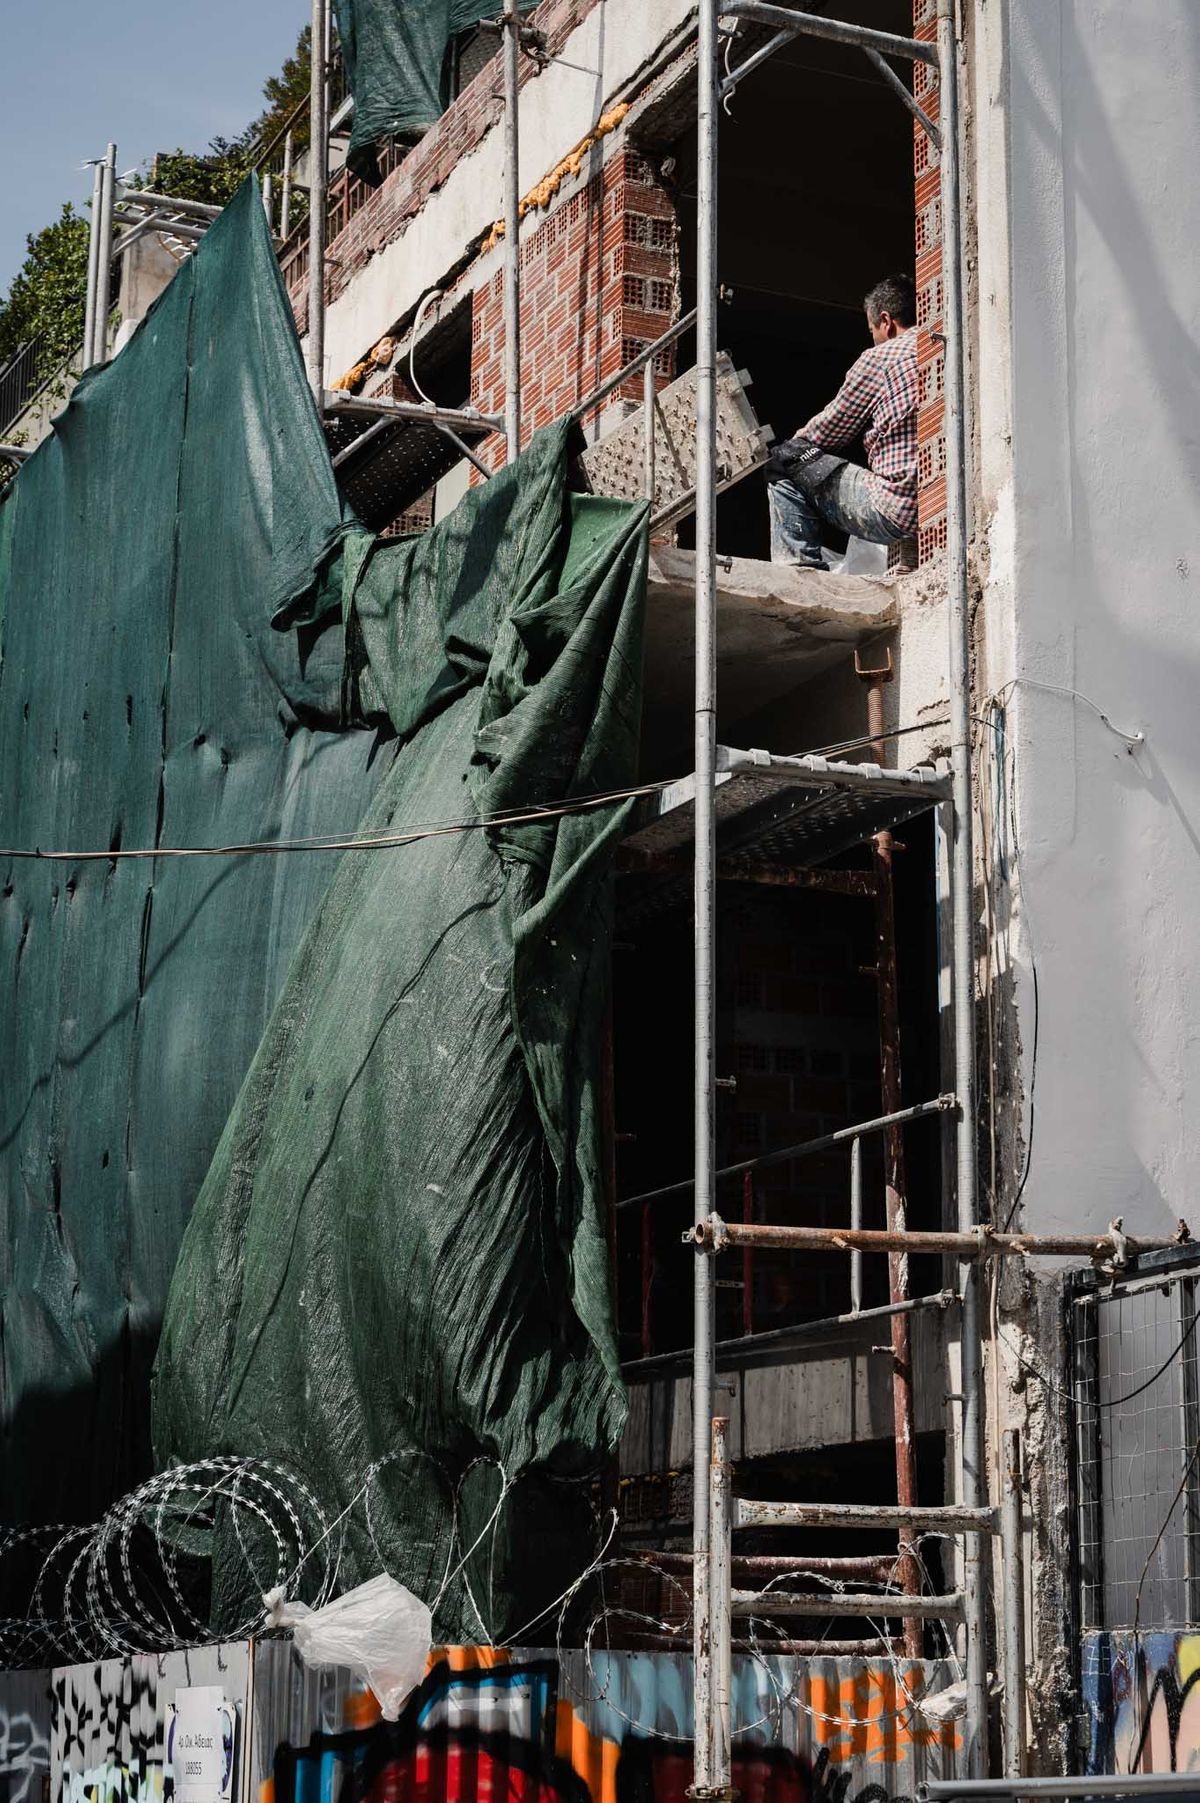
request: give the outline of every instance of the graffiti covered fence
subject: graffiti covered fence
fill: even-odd
[[[305,1674],[288,1645],[259,1645],[255,1665],[255,1757],[270,1791],[259,1803],[393,1803],[400,1798],[520,1798],[542,1803],[680,1803],[692,1781],[692,1678],[690,1657],[666,1653],[513,1650],[502,1656],[466,1648],[439,1658],[397,1724],[381,1723],[370,1699],[336,1681]],[[952,1773],[960,1734],[955,1724],[925,1718],[918,1699],[950,1683],[956,1674],[941,1665],[762,1656],[734,1661],[735,1784],[741,1796],[762,1803],[884,1803],[914,1796],[920,1779]]]
[[[681,1654],[526,1649],[440,1649],[396,1724],[383,1722],[375,1699],[344,1671],[305,1669],[288,1641],[266,1641],[101,1661],[47,1672],[0,1675],[0,1714],[12,1747],[23,1732],[35,1754],[1,1796],[11,1803],[174,1803],[169,1724],[182,1689],[204,1685],[219,1689],[227,1711],[231,1754],[230,1803],[658,1803],[682,1803],[692,1778],[692,1679],[690,1658]],[[950,1666],[930,1663],[762,1656],[734,1659],[735,1785],[748,1803],[908,1803],[922,1779],[953,1774],[960,1733],[955,1722],[922,1711],[921,1700],[950,1685],[958,1675]]]

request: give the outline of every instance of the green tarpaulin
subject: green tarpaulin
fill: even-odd
[[[379,179],[374,146],[384,137],[416,138],[433,125],[445,110],[450,96],[452,38],[486,18],[500,17],[501,0],[334,0],[336,21],[355,109],[347,159],[354,172],[373,184]],[[522,0],[523,11],[536,0]]]
[[[503,1635],[574,1577],[591,1544],[586,1485],[624,1422],[600,1199],[596,1064],[609,946],[607,858],[628,803],[481,826],[469,822],[620,788],[635,779],[647,510],[567,492],[568,427],[553,428],[421,540],[386,545],[344,523],[260,205],[248,183],[112,366],[91,373],[0,506],[0,846],[158,851],[153,859],[55,863],[0,857],[0,1174],[5,1520],[88,1520],[150,1468],[148,1374],[163,1325],[154,1392],[154,1450],[162,1462],[222,1453],[270,1456],[303,1473],[330,1516],[350,1504],[340,1587],[387,1567],[438,1605],[441,1636]],[[389,849],[208,859],[171,857],[168,849],[406,831],[452,827]],[[219,1517],[213,1542],[216,1620],[245,1612],[247,1569]],[[460,1572],[452,1553],[481,1543]]]
[[[591,1543],[584,1478],[624,1424],[601,1197],[597,1079],[609,943],[606,860],[630,803],[499,826],[442,832],[393,849],[347,853],[304,943],[195,1207],[173,1285],[155,1383],[155,1446],[160,1459],[192,1460],[215,1453],[287,1454],[333,1513],[349,1509],[345,1583],[386,1567],[429,1601],[489,1519],[501,1471],[515,1486],[496,1524],[440,1601],[434,1631],[446,1639],[509,1635],[581,1570]],[[566,493],[567,426],[544,431],[513,467],[475,490],[425,538],[392,547],[356,538],[346,556],[347,689],[359,717],[390,721],[401,746],[361,832],[391,835],[611,791],[635,780],[646,550],[646,508]]]
[[[207,845],[345,831],[360,820],[389,756],[369,733],[338,731],[343,640],[339,626],[299,638],[271,629],[272,605],[309,596],[342,535],[338,498],[260,204],[250,183],[219,219],[116,361],[84,377],[50,438],[24,466],[0,504],[0,847],[103,848]],[[166,1294],[185,1223],[297,946],[338,860],[321,857],[41,864],[0,858],[0,1404],[0,1519],[88,1520],[150,1470],[149,1374]]]

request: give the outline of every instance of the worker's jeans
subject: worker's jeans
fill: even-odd
[[[875,505],[868,486],[868,471],[847,461],[809,493],[784,477],[768,483],[770,517],[770,561],[814,568],[826,568],[821,539],[821,522],[826,522],[852,536],[871,543],[889,543],[907,536],[907,532],[886,519]]]

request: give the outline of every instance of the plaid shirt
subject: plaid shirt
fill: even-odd
[[[829,453],[845,448],[862,433],[870,472],[868,480],[875,504],[888,521],[910,534],[917,526],[917,330],[909,327],[897,336],[865,351],[851,367],[837,396],[796,433]]]

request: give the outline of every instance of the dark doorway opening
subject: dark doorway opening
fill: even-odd
[[[718,1169],[818,1137],[882,1113],[873,899],[763,884],[722,881],[717,892]],[[617,1197],[629,1199],[688,1177],[692,1169],[692,943],[690,889],[685,883],[668,906],[642,904],[637,876],[623,876],[618,885],[618,943],[614,958],[614,1043]],[[627,1361],[691,1348],[693,1253],[680,1239],[692,1219],[693,1193],[687,1188],[662,1200],[618,1208],[618,1305],[622,1358]],[[940,1086],[933,838],[931,816],[906,822],[894,862],[903,1106],[937,1096]],[[845,1252],[759,1252],[747,1260],[728,1254],[719,1264],[718,1340],[829,1318],[850,1308],[850,1264]],[[780,1225],[849,1226],[849,1147],[774,1165],[752,1175],[719,1179],[716,1208],[726,1219],[740,1220],[749,1205],[756,1219]],[[941,1125],[935,1116],[905,1128],[910,1227],[940,1226]],[[864,1141],[864,1226],[885,1225],[882,1139]],[[888,1300],[886,1260],[864,1258],[863,1306]],[[930,1293],[941,1287],[938,1260],[911,1260],[910,1294]],[[840,861],[843,867],[870,868],[868,851]]]
[[[861,300],[884,274],[914,271],[914,187],[912,119],[859,49],[799,37],[746,77],[720,121],[718,255],[720,280],[730,295],[718,314],[719,344],[751,378],[750,397],[759,418],[781,438],[791,434],[834,396],[851,362],[870,345]],[[717,539],[722,553],[764,558],[769,554],[764,479],[757,475],[736,486],[718,500]],[[695,305],[696,135],[693,128],[674,147],[680,232],[681,311]],[[805,10],[836,12],[862,25],[907,36],[913,31],[909,0],[842,0]],[[731,54],[736,66],[760,39],[742,35]],[[676,367],[685,370],[694,360],[694,341],[682,341]],[[694,543],[690,520],[680,527],[680,544]]]

